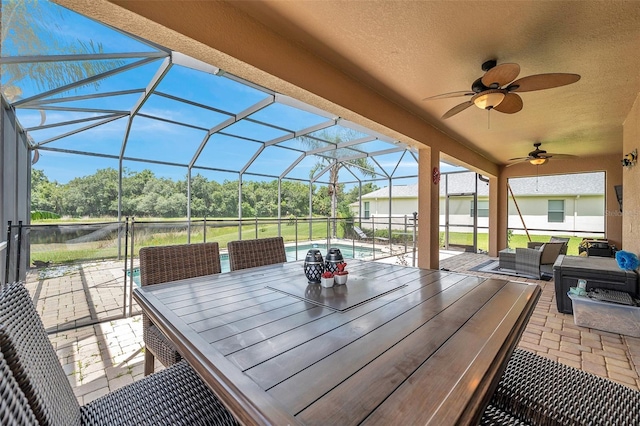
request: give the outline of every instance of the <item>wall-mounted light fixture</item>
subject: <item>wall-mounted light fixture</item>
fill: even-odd
[[[623,167],[630,168],[634,166],[637,162],[637,149],[634,149],[633,151],[625,155],[621,161],[623,166]]]

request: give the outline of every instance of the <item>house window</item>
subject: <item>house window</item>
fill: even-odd
[[[477,201],[478,211],[478,217],[489,217],[489,204],[488,200],[479,200]],[[474,217],[474,204],[472,199],[470,202],[470,217]]]
[[[548,222],[564,222],[565,214],[565,209],[564,200],[548,200]]]
[[[370,217],[370,202],[366,201],[368,202],[364,202],[364,217],[365,219],[369,219]]]

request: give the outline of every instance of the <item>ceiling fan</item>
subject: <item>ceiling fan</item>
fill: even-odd
[[[513,163],[507,165],[506,167],[525,162],[528,162],[533,165],[542,165],[548,162],[549,159],[553,157],[558,158],[574,158],[577,156],[566,154],[549,154],[546,150],[540,149],[541,142],[537,142],[533,144],[535,149],[529,153],[527,157],[512,158],[508,161],[513,161]]]
[[[523,92],[540,90],[568,85],[577,82],[580,78],[579,74],[557,73],[539,74],[523,77],[517,80],[520,70],[520,65],[513,63],[508,63],[497,65],[496,59],[483,62],[482,69],[486,73],[472,83],[470,91],[457,91],[425,98],[422,100],[432,100],[466,96],[471,96],[470,100],[454,106],[441,117],[445,119],[450,118],[474,104],[479,108],[489,110],[495,110],[503,113],[512,114],[521,110],[523,106],[522,98],[514,92]]]

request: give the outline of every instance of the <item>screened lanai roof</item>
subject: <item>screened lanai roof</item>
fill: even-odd
[[[20,124],[27,132],[34,157],[77,154],[119,161],[126,164],[150,164],[184,167],[192,172],[207,171],[328,183],[330,165],[341,161],[340,181],[344,183],[417,177],[417,151],[404,144],[291,98],[243,80],[211,65],[105,26],[50,2],[17,2],[2,0],[2,30],[1,75],[2,93],[15,109]],[[366,157],[372,170],[362,170],[357,162]]]

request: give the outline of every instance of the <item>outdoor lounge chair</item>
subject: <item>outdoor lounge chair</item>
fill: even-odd
[[[356,226],[353,226],[353,229],[360,239],[365,240],[372,240],[374,239],[382,241],[389,241],[388,238],[380,237],[375,237],[377,236],[371,237],[367,236],[367,234],[360,228]]]
[[[283,237],[266,238],[251,240],[241,240],[229,242],[227,246],[229,255],[230,269],[232,271],[267,265],[287,262],[286,254]]]
[[[517,273],[533,277],[537,279],[541,279],[542,274],[553,275],[553,264],[567,243],[545,243],[537,249],[523,248],[516,248],[516,253],[515,260]]]
[[[551,237],[549,241],[549,243],[563,243],[565,244],[560,253],[561,254],[565,254],[566,256],[567,252],[568,244],[570,240],[570,238],[566,237]],[[536,249],[546,243],[542,242],[531,241],[527,243],[527,248],[529,248]]]
[[[143,286],[214,274],[221,273],[221,268],[218,242],[193,244],[149,247],[142,247],[139,252],[141,285]],[[182,358],[174,345],[151,321],[147,315],[143,312],[143,338],[145,345],[145,364],[144,371],[146,376],[154,371],[154,360],[156,356],[164,366],[169,366],[179,362]]]
[[[238,425],[236,420],[185,361],[105,395],[83,406],[79,405],[27,290],[20,282],[3,285],[0,291],[0,366],[2,397],[0,408],[2,424],[13,425],[123,425]]]

